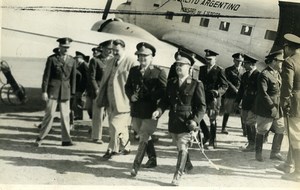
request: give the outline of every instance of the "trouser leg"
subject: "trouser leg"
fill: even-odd
[[[135,177],[136,176],[141,165],[142,161],[143,160],[147,145],[147,143],[145,142],[140,142],[138,148],[137,153],[135,157],[131,172],[131,176]]]
[[[200,124],[200,128],[204,136],[203,139],[203,144],[205,144],[210,138],[210,133],[208,127],[203,119],[202,121],[201,119]],[[199,130],[199,137],[201,137],[200,132]]]
[[[223,117],[222,126],[222,131],[221,132],[225,134],[228,134],[228,130],[227,132],[226,128],[229,117],[229,113],[224,113]]]
[[[155,149],[153,140],[149,140],[147,146],[146,151],[149,159],[146,163],[144,167],[147,168],[152,168],[157,166],[157,158]]]
[[[70,121],[69,115],[70,111],[70,101],[63,101],[65,102],[60,102],[60,107],[61,121],[62,137],[62,142],[71,142],[70,129],[70,125],[69,121]]]
[[[50,98],[47,102],[46,110],[45,111],[45,115],[41,124],[40,135],[39,133],[38,139],[41,140],[45,138],[51,129],[52,127],[54,116],[56,110],[57,104],[57,100],[51,99]]]

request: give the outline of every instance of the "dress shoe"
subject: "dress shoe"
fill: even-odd
[[[35,146],[40,147],[42,143],[42,139],[41,141],[40,137],[38,137],[35,142]]]
[[[95,143],[99,144],[103,144],[104,142],[100,139],[93,139],[92,141]]]
[[[273,166],[276,168],[276,169],[285,173],[292,173],[294,170],[294,165],[291,165],[286,163],[282,163],[278,165]]]
[[[128,150],[125,149],[121,151],[120,152],[121,155],[126,155],[130,154],[131,150],[130,149]]]
[[[72,146],[75,145],[71,142],[62,142],[62,146]]]
[[[270,155],[270,159],[276,160],[283,161],[285,160],[283,156],[282,157],[281,153],[271,153]]]
[[[254,152],[255,150],[255,145],[251,144],[246,145],[248,146],[241,147],[241,150],[244,152]]]
[[[229,134],[227,130],[226,129],[222,129],[221,133],[224,134]]]
[[[151,158],[147,161],[145,165],[142,165],[143,168],[153,168],[157,166],[157,162],[155,157]]]
[[[108,150],[107,151],[103,156],[103,158],[107,159],[111,159],[113,154],[113,153]]]

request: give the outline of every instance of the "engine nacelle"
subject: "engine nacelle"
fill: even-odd
[[[128,23],[124,22],[120,19],[116,18],[113,19],[103,20],[97,22],[92,26],[91,30],[94,31],[103,32],[113,34],[129,36],[133,36],[132,37],[144,39],[148,41],[157,41],[158,39],[151,34],[145,30],[135,25]]]

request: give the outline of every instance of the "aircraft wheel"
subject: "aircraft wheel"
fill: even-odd
[[[8,100],[11,105],[20,105],[25,103],[27,101],[25,100],[21,101],[19,97],[16,95],[20,92],[18,91],[23,91],[21,92],[25,93],[25,89],[22,85],[18,84],[20,88],[18,89],[20,90],[15,91],[11,88],[9,89],[8,94]]]
[[[4,104],[9,105],[11,104],[9,100],[9,91],[13,88],[11,88],[10,84],[5,84],[1,87],[0,92],[0,99]]]

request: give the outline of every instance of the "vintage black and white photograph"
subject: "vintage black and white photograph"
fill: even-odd
[[[278,189],[300,189],[300,0],[47,0],[1,0],[0,71],[0,190],[35,189],[132,189],[136,187],[162,189],[176,187],[184,189],[231,189],[235,188]]]

